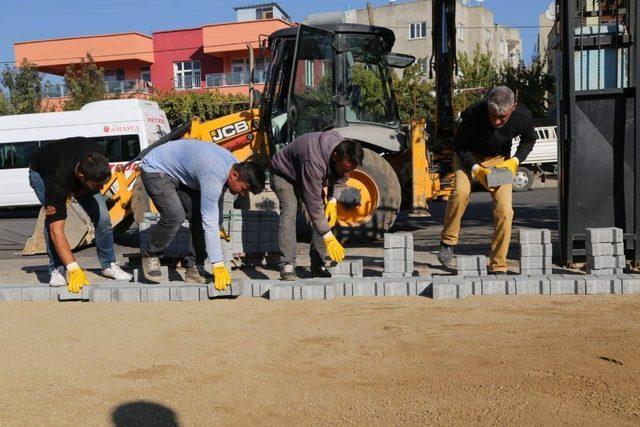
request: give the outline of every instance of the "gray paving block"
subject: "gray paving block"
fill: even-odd
[[[204,288],[207,286],[203,285],[199,286],[191,285],[176,285],[170,287],[170,300],[179,302],[194,301],[200,301],[200,292],[199,288],[203,287]]]
[[[293,292],[294,286],[290,285],[278,284],[279,285],[274,285],[270,287],[267,293],[267,298],[272,301],[283,300],[293,300]]]
[[[463,299],[468,297],[469,296],[473,295],[473,288],[472,284],[465,281],[457,284],[457,287],[458,299]]]
[[[413,272],[392,272],[386,271],[381,274],[385,278],[394,278],[407,277],[411,277],[413,276]]]
[[[520,275],[523,276],[538,276],[546,274],[552,274],[544,271],[546,270],[541,268],[523,269],[521,267],[520,271]]]
[[[96,302],[112,302],[116,296],[114,296],[116,288],[108,287],[96,286],[93,290],[91,294],[91,300],[89,301]]]
[[[520,257],[552,257],[552,244],[525,244],[520,246]]]
[[[476,270],[478,271],[487,269],[487,260],[486,256],[482,255],[471,255],[473,256],[458,255],[456,258],[456,270]]]
[[[140,302],[167,302],[171,300],[170,295],[170,286],[150,285],[140,289]]]
[[[550,281],[548,277],[544,276],[524,276],[514,276],[515,288],[515,295],[533,295],[550,294]]]
[[[622,229],[614,227],[608,227],[604,228],[589,228],[585,229],[585,234],[586,244],[588,245],[592,243],[608,243],[610,242],[619,243],[623,242],[623,234]]]
[[[384,233],[384,249],[397,248],[405,248],[409,247],[413,248],[413,235],[408,232],[400,232],[396,233]]]
[[[508,283],[513,281],[509,279],[503,278],[499,278],[495,276],[489,276],[481,278],[482,295],[506,295],[507,291]]]
[[[587,256],[595,256],[618,255],[624,255],[624,245],[621,241],[621,243],[602,243],[586,244],[585,246]]]
[[[124,287],[114,288],[112,292],[112,296],[111,300],[114,302],[140,302],[141,298],[141,287],[137,286],[132,286],[130,287]]]
[[[541,258],[543,257],[520,257],[520,267],[521,271],[523,270],[540,269],[548,268],[552,266],[552,259],[549,257]]]
[[[590,275],[613,275],[614,273],[614,269],[612,268],[605,269],[605,268],[600,269],[596,269],[592,268],[588,265],[586,266],[585,267],[585,272]]]
[[[403,261],[407,258],[405,253],[406,249],[404,247],[402,248],[392,248],[384,249],[384,258],[386,262],[386,260],[393,261]]]
[[[554,295],[569,294],[585,294],[585,280],[579,276],[575,275],[549,275],[550,289],[550,293]]]
[[[415,291],[414,292],[410,291],[410,283],[406,281],[386,280],[382,282],[382,296],[406,296],[411,294],[415,295]],[[410,282],[415,288],[415,282]]]
[[[90,295],[94,287],[87,285],[82,288],[79,293],[73,293],[68,290],[67,287],[59,287],[59,291],[57,295],[58,301],[86,301],[90,300]]]
[[[597,276],[589,276],[585,277],[585,290],[586,294],[590,295],[597,294],[605,294],[622,293],[622,281],[614,276],[599,275]],[[620,292],[616,292],[617,289]]]
[[[18,287],[0,286],[0,301],[22,301],[22,287]]]
[[[519,241],[521,245],[530,244],[551,244],[551,234],[549,229],[545,229],[519,228]]]
[[[335,285],[332,283],[322,283],[316,284],[310,283],[306,283],[296,287],[294,287],[293,300],[326,300],[335,298]]]
[[[377,286],[376,281],[382,281],[378,278],[361,278],[363,279],[354,280],[351,284],[351,295],[355,297],[370,296],[377,296]]]
[[[513,183],[513,174],[508,169],[502,168],[492,168],[490,173],[486,176],[487,186],[490,187],[497,187],[503,185],[508,185]]]
[[[626,259],[624,255],[617,255],[619,256],[614,256],[614,268],[620,269],[624,269],[626,266]]]
[[[432,299],[458,299],[458,284],[454,282],[435,282],[432,284],[433,294]]]
[[[586,256],[587,265],[592,269],[611,269],[617,266],[616,265],[615,258],[612,256],[596,256],[598,257]]]
[[[40,286],[33,286],[25,287],[21,289],[21,301],[47,301],[51,299],[51,294],[50,287],[46,285],[42,285]]]
[[[622,275],[620,276],[622,283],[622,294],[629,294],[640,293],[640,275],[634,274],[632,275]]]
[[[332,275],[332,277],[363,277],[363,259],[358,259],[356,260],[345,260],[329,267],[328,268]]]

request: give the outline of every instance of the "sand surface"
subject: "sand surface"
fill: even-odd
[[[140,416],[144,425],[176,422],[181,425],[296,424],[341,424],[374,425],[444,423],[467,424],[640,424],[640,296],[474,297],[460,301],[436,301],[419,297],[377,298],[345,298],[329,301],[274,302],[248,298],[195,303],[0,303],[0,425],[130,425]]]

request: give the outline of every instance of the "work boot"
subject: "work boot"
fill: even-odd
[[[142,270],[144,278],[148,281],[155,283],[159,283],[162,275],[160,262],[159,258],[155,257],[142,257]]]
[[[289,263],[285,263],[281,265],[280,272],[280,276],[281,280],[286,281],[294,281],[297,279],[297,275],[295,271],[295,267],[293,264]]]
[[[332,276],[329,270],[323,265],[312,265],[310,269],[312,277],[317,278],[328,278],[332,277]]]
[[[454,252],[452,246],[445,245],[441,243],[438,254],[438,259],[441,264],[447,268],[451,269],[455,269],[456,265]]]
[[[186,282],[191,283],[205,284],[208,282],[207,281],[206,277],[202,276],[199,270],[196,266],[190,266],[192,267],[187,267],[186,270],[184,278]]]

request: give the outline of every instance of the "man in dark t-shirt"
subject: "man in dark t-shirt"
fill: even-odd
[[[50,261],[50,286],[62,286],[66,284],[71,292],[78,292],[88,281],[84,272],[78,265],[72,253],[64,232],[65,222],[67,215],[67,202],[72,195],[87,213],[95,226],[95,239],[98,256],[104,276],[118,280],[131,280],[131,275],[117,267],[113,245],[113,236],[109,214],[105,199],[100,192],[103,185],[110,179],[111,173],[103,148],[98,144],[86,138],[77,137],[50,142],[35,152],[31,158],[29,176],[30,184],[45,209],[45,240]],[[65,277],[65,268],[69,279]]]
[[[487,175],[491,172],[489,168],[506,168],[515,176],[519,164],[523,162],[531,151],[536,140],[532,114],[526,106],[516,102],[513,91],[506,86],[498,86],[490,91],[485,99],[471,106],[461,114],[462,122],[454,138],[454,149],[455,189],[447,204],[438,259],[444,265],[450,268],[456,267],[453,248],[458,242],[461,220],[468,204],[472,181],[478,182],[488,189],[493,199],[494,231],[491,249],[489,270],[493,273],[503,274],[507,272],[506,258],[510,242],[513,213],[512,204],[512,184],[491,188],[487,187]],[[515,155],[511,158],[512,139],[520,136],[520,142]]]

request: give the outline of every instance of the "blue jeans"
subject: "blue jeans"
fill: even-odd
[[[75,198],[88,215],[93,223],[95,230],[95,241],[98,259],[102,269],[109,267],[112,262],[116,261],[112,228],[108,210],[105,199],[100,193],[97,193]],[[45,183],[42,175],[35,171],[29,169],[29,182],[41,204],[45,204]],[[47,251],[50,260],[49,265],[50,271],[58,267],[63,265],[51,241],[49,229],[45,222],[44,232]]]

